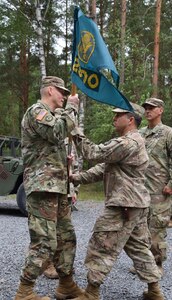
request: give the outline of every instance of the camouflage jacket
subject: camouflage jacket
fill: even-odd
[[[79,165],[78,156],[77,152],[76,147],[73,141],[70,141],[70,144],[69,142],[69,138],[66,138],[65,141],[66,151],[68,155],[73,155],[73,160],[70,166],[69,167],[70,170],[68,171],[74,174],[78,174],[79,172]],[[69,192],[68,197],[72,197],[79,193],[79,184],[74,184],[71,182],[70,181]]]
[[[145,138],[145,143],[149,158],[149,165],[146,172],[146,185],[152,197],[158,195],[162,197],[158,197],[159,201],[163,201],[166,197],[162,192],[163,188],[167,185],[172,189],[172,128],[169,127],[160,123],[152,129],[150,129],[147,127],[141,128],[140,131],[141,135]]]
[[[78,183],[84,184],[93,183],[98,181],[102,181],[104,177],[105,165],[105,163],[101,163],[91,168],[86,171],[75,174],[75,178],[74,180],[75,184],[80,184]]]
[[[87,159],[92,160],[100,164],[83,173],[76,175],[76,181],[86,183],[104,179],[105,195],[105,205],[108,206],[135,207],[144,208],[150,206],[150,197],[145,185],[145,172],[148,165],[148,156],[145,148],[144,141],[136,129],[129,132],[124,136],[112,139],[106,143],[97,145],[88,140],[87,138],[79,136],[75,138],[75,142],[82,152],[84,157]]]
[[[49,106],[39,101],[37,103],[32,105],[26,112],[22,121],[21,132],[22,152],[24,164],[24,182],[25,190],[27,195],[34,191],[42,191],[55,192],[65,194],[67,193],[67,155],[64,140],[68,135],[69,132],[75,128],[75,115],[79,108],[69,104],[63,112],[60,117],[56,118],[55,113],[51,112]]]

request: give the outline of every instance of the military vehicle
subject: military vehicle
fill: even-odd
[[[16,194],[16,199],[18,206],[20,210],[24,216],[27,216],[26,203],[26,197],[23,184],[23,162],[21,156],[21,142],[19,138],[7,136],[1,136],[0,134],[0,196],[3,196],[12,194]]]

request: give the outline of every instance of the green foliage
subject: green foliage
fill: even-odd
[[[100,201],[104,200],[105,196],[104,197],[103,182],[97,182],[97,183],[81,185],[79,189],[79,193],[78,198],[80,200],[91,200]]]
[[[0,80],[1,84],[0,97],[1,113],[0,111],[1,125],[1,134],[20,135],[20,121],[24,111],[23,94],[24,96],[23,82],[28,86],[28,105],[32,104],[39,98],[40,74],[40,66],[38,46],[38,39],[35,30],[36,19],[34,1],[1,0],[0,7],[0,34],[1,38],[0,43],[1,48],[0,55]],[[127,2],[126,26],[125,49],[125,73],[124,84],[120,86],[120,89],[128,99],[141,104],[148,97],[152,95],[152,84],[154,53],[155,5],[155,1],[131,0]],[[42,5],[43,26],[45,57],[46,61],[47,75],[51,75],[62,76],[70,89],[71,86],[70,76],[73,21],[73,14],[74,2],[70,0],[54,1],[43,1],[39,1]],[[163,121],[170,126],[172,126],[172,120],[170,114],[171,110],[172,88],[172,8],[171,1],[162,1],[160,44],[158,97],[163,98],[166,104]],[[118,71],[120,74],[121,50],[121,1],[97,0],[97,22],[110,53],[115,62]],[[88,137],[96,143],[101,143],[115,136],[112,118],[113,118],[112,107],[107,106],[91,100],[87,100],[85,115],[85,132]],[[22,62],[21,49],[25,46],[25,56],[27,60],[27,69],[25,75],[21,71],[21,66]],[[86,1],[77,1],[84,12],[88,14]],[[50,5],[47,11],[48,2]]]
[[[112,111],[113,107],[104,104],[100,104],[94,101],[88,99],[86,108],[85,113],[86,116],[85,121],[85,133],[90,139],[96,143],[99,143],[104,142],[110,139],[114,136],[113,117],[113,113]]]

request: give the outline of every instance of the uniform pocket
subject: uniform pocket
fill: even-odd
[[[94,227],[94,232],[109,231],[119,231],[122,229],[123,225],[123,219],[122,215],[121,208],[115,207],[111,207],[109,208],[105,208],[104,212],[97,220]]]

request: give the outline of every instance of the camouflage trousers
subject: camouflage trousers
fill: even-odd
[[[62,277],[72,273],[72,272],[76,249],[76,237],[74,228],[71,222],[71,209],[68,203],[67,195],[44,192],[35,192],[30,194],[27,198],[28,214],[29,214],[28,221],[30,240],[30,244],[28,254],[25,260],[25,264],[21,276],[22,279],[34,282],[38,276],[42,274],[52,259],[58,272]]]
[[[85,263],[85,264],[88,269],[88,275],[87,273],[88,280],[91,284],[99,286],[104,280],[106,276],[111,270],[113,265],[121,251],[124,249],[127,255],[133,260],[134,266],[140,279],[146,283],[157,282],[161,277],[153,255],[149,249],[150,245],[150,234],[148,229],[147,220],[148,208],[128,208],[127,215],[123,208],[117,207],[106,207],[103,214],[98,218],[95,224],[93,234],[89,242]]]
[[[157,265],[161,265],[164,260],[166,260],[167,256],[167,249],[168,245],[166,241],[168,224],[170,220],[171,214],[171,204],[169,200],[165,201],[164,201],[157,204],[151,204],[150,211],[148,219],[148,222],[149,230],[151,234],[151,250],[155,258]]]

